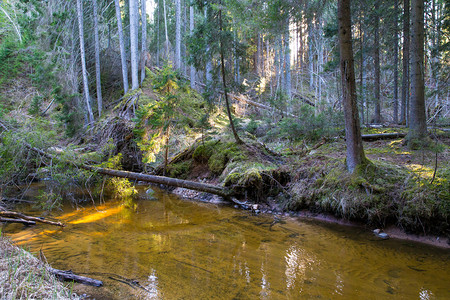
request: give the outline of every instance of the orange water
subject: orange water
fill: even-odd
[[[12,240],[36,253],[42,250],[51,266],[61,269],[70,269],[79,274],[103,280],[105,286],[98,288],[76,285],[76,291],[100,299],[331,299],[450,299],[450,271],[449,267],[450,251],[404,241],[390,240],[379,240],[366,230],[269,215],[254,216],[249,212],[235,209],[227,206],[181,200],[175,196],[156,190],[157,200],[136,200],[136,209],[129,209],[117,201],[95,206],[89,205],[77,210],[68,205],[59,212],[53,212],[53,216],[67,223],[66,227],[62,229],[53,226],[41,225],[26,228],[18,224],[7,225],[3,229]],[[29,213],[40,214],[30,208]]]

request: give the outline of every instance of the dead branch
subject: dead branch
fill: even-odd
[[[52,225],[64,227],[66,225],[60,222],[57,222],[46,220],[42,218],[35,217],[24,215],[24,214],[12,211],[0,211],[0,217],[7,217],[14,218],[19,220],[22,219],[27,221],[31,221],[43,223]]]
[[[93,286],[99,287],[103,285],[102,281],[74,274],[71,270],[66,271],[55,269],[51,267],[47,267],[47,270],[51,273],[55,275],[56,277],[62,281],[73,281],[75,282]]]

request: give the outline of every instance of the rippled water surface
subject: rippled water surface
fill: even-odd
[[[100,288],[78,286],[75,290],[84,292],[98,299],[309,299],[450,299],[450,251],[413,243],[394,240],[379,240],[363,229],[323,224],[296,219],[253,214],[226,206],[187,201],[161,191],[156,191],[157,200],[137,200],[135,208],[131,209],[117,202],[75,209],[67,205],[61,212],[54,212],[53,216],[67,223],[64,229],[43,225],[25,228],[18,224],[7,225],[3,230],[12,240],[34,252],[42,250],[50,264],[55,268],[72,270],[78,274],[103,280],[104,286]]]

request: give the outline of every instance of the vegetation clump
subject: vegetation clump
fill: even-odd
[[[0,299],[82,299],[76,295],[72,293],[70,284],[66,285],[62,284],[55,276],[47,271],[47,264],[39,260],[28,252],[16,246],[12,245],[8,239],[0,235],[0,280],[2,283],[0,286]]]

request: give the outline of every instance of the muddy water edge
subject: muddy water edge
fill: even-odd
[[[141,198],[128,206],[112,200],[100,205],[85,204],[76,208],[69,204],[51,214],[68,225],[63,229],[45,225],[25,227],[19,224],[7,224],[1,229],[10,239],[34,253],[42,251],[50,264],[57,269],[70,269],[79,274],[102,280],[105,286],[98,288],[76,285],[75,290],[96,299],[295,299],[303,298],[352,299],[450,299],[450,251],[413,242],[393,239],[381,240],[362,228],[264,214],[254,215],[248,211],[237,210],[227,205],[184,200],[164,191],[155,189],[155,200],[145,198],[145,187],[139,187]],[[42,212],[30,206],[25,205],[18,209],[38,217]]]

